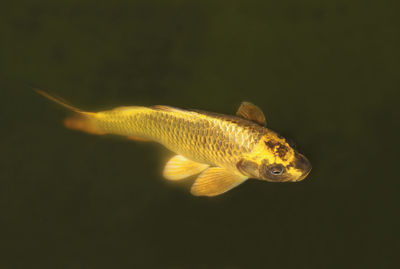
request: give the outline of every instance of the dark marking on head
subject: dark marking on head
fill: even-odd
[[[282,145],[279,145],[277,149],[278,156],[282,159],[286,159],[283,157],[285,157],[288,151],[288,148]]]
[[[292,147],[294,150],[296,148],[296,144],[295,143],[292,139],[288,138],[284,139],[286,140],[286,144],[287,142],[291,148]]]
[[[264,141],[265,145],[271,149],[271,150],[276,151],[276,152],[280,158],[284,160],[286,159],[285,157],[287,153],[289,150],[287,147],[280,143],[276,141],[271,140],[269,141]]]
[[[275,141],[271,140],[267,141],[264,141],[265,145],[271,149],[274,149],[277,145],[278,147],[279,143]]]

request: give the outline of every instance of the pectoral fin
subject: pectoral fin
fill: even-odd
[[[249,120],[265,126],[266,124],[266,120],[264,115],[261,109],[257,106],[251,103],[247,102],[242,102],[242,103],[237,112],[237,116],[239,116]]]
[[[177,156],[172,157],[167,163],[164,169],[163,174],[164,177],[169,180],[180,180],[199,173],[201,172],[209,167],[209,165],[195,162],[188,159],[180,155],[175,155]]]
[[[234,174],[223,168],[217,167],[213,167],[208,169],[201,174],[199,176],[192,186],[191,193],[196,196],[214,196],[219,195],[226,192],[247,180],[247,177]]]

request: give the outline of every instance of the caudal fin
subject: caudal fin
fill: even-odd
[[[105,134],[96,126],[96,113],[92,112],[87,112],[73,106],[60,99],[55,97],[44,91],[39,89],[34,89],[37,93],[54,102],[66,108],[74,113],[74,115],[67,117],[64,121],[64,126],[70,129],[79,130],[87,133],[94,134]]]
[[[39,89],[34,89],[37,93],[54,102],[74,112],[79,113],[87,113],[89,112],[85,112],[71,105],[67,104],[68,103],[64,101],[59,98],[55,97],[44,91]]]
[[[101,135],[106,133],[102,131],[97,127],[95,119],[96,121],[96,119],[91,116],[90,116],[83,114],[75,114],[77,115],[70,116],[64,119],[64,125],[65,127],[70,129],[77,130],[92,134]]]

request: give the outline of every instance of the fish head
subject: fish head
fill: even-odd
[[[297,151],[294,145],[291,141],[284,138],[272,131],[268,130],[264,136],[259,141],[252,152],[244,156],[237,164],[237,168],[241,173],[250,177],[273,182],[285,182],[289,181],[294,182],[303,180],[308,175],[311,170],[311,165],[308,159]]]

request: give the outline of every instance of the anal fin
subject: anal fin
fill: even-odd
[[[203,172],[196,180],[192,186],[191,193],[196,196],[216,196],[226,192],[247,180],[247,177],[235,174],[234,174],[223,168],[217,167],[212,167]]]
[[[191,176],[197,174],[201,172],[209,167],[209,165],[192,161],[180,155],[175,155],[177,156],[172,157],[167,163],[164,169],[163,174],[164,177],[169,180],[180,180]]]

